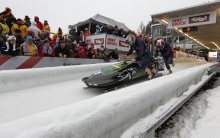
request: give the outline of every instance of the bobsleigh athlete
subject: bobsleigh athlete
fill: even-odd
[[[134,35],[130,34],[126,37],[127,44],[128,43],[130,45],[130,49],[126,55],[123,55],[124,59],[125,58],[130,55],[133,51],[134,49],[136,53],[136,55],[137,55],[135,59],[131,59],[131,62],[138,62],[139,67],[145,70],[145,71],[148,75],[148,79],[152,79],[153,77],[157,77],[157,71],[154,69],[153,68],[150,62],[151,57],[151,53],[147,47],[145,43],[142,39],[137,38],[136,39]],[[151,73],[152,71],[153,73],[153,74]]]

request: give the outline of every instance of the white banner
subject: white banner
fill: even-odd
[[[209,52],[209,57],[217,57],[217,52]]]
[[[118,48],[118,50],[124,51],[128,51],[130,47],[129,48],[129,44],[127,44],[125,38],[116,36],[114,35],[105,34],[103,33],[104,34],[91,35],[86,37],[86,42],[89,46],[92,43],[94,43],[95,49],[100,48],[101,44],[102,45],[107,48],[109,49],[113,49]]]
[[[210,24],[216,23],[217,14],[216,11],[213,11],[209,12],[203,13],[191,15],[179,17],[169,19],[168,22],[168,29],[177,28],[193,26],[199,25]]]

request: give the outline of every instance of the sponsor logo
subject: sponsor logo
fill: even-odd
[[[91,43],[91,39],[87,39],[89,40],[86,40],[86,42],[89,46]]]
[[[128,44],[124,41],[120,40],[119,42],[119,46],[129,48],[129,44]]]
[[[108,38],[107,40],[107,44],[110,45],[117,46],[119,44],[114,41],[116,40],[112,38]]]
[[[76,65],[80,65],[80,64],[68,63],[64,62],[63,65],[63,66],[67,66]]]
[[[179,26],[186,25],[186,20],[185,22],[183,18],[175,18],[177,19],[173,19],[172,22],[172,26]]]
[[[103,45],[104,43],[104,38],[97,38],[99,39],[94,39],[95,46],[96,45]]]
[[[210,18],[210,14],[205,14],[207,15],[201,15],[197,16],[189,17],[189,24],[201,22],[208,22]]]

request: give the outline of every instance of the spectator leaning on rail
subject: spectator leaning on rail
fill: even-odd
[[[49,40],[44,40],[44,45],[40,47],[40,51],[39,49],[38,54],[39,56],[43,56],[44,58],[44,56],[49,57],[54,57],[55,55],[54,49],[50,46],[50,44]]]
[[[18,29],[20,29],[22,32],[22,38],[25,39],[28,33],[28,27],[24,24],[23,24],[21,19],[19,17],[17,20],[17,23],[13,24],[12,28],[11,29],[11,33],[14,34],[15,34],[15,30]]]
[[[59,43],[61,44],[59,46],[55,48],[55,52],[57,57],[65,58],[69,57],[69,51],[67,47],[66,48],[66,44],[64,40],[61,40]]]
[[[172,49],[170,45],[170,43],[166,42],[165,43],[162,39],[158,39],[160,40],[157,40],[155,54],[154,56],[156,57],[158,56],[158,52],[160,52],[162,57],[163,57],[166,67],[169,71],[168,75],[169,74],[173,73],[172,72],[171,68],[170,68],[169,64],[173,64],[174,67],[173,58],[173,56],[174,54]]]
[[[7,41],[3,47],[2,48],[1,52],[2,54],[6,54],[9,55],[14,56],[18,55],[19,51],[18,53],[19,47],[16,43],[16,37],[13,35],[12,35],[8,37]]]
[[[21,43],[20,50],[20,55],[29,56],[36,56],[38,52],[38,48],[37,47],[33,42],[33,38],[31,36],[27,36],[26,39],[26,40],[22,45]]]
[[[8,35],[10,31],[8,25],[6,23],[6,19],[2,19],[4,18],[1,16],[0,17],[0,33],[3,33],[4,35]]]

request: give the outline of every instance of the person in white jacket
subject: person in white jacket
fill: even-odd
[[[35,35],[36,38],[39,38],[39,35],[41,35],[41,31],[38,27],[37,29],[37,24],[34,20],[34,22],[32,22],[30,28],[29,26],[29,31],[33,31]]]

